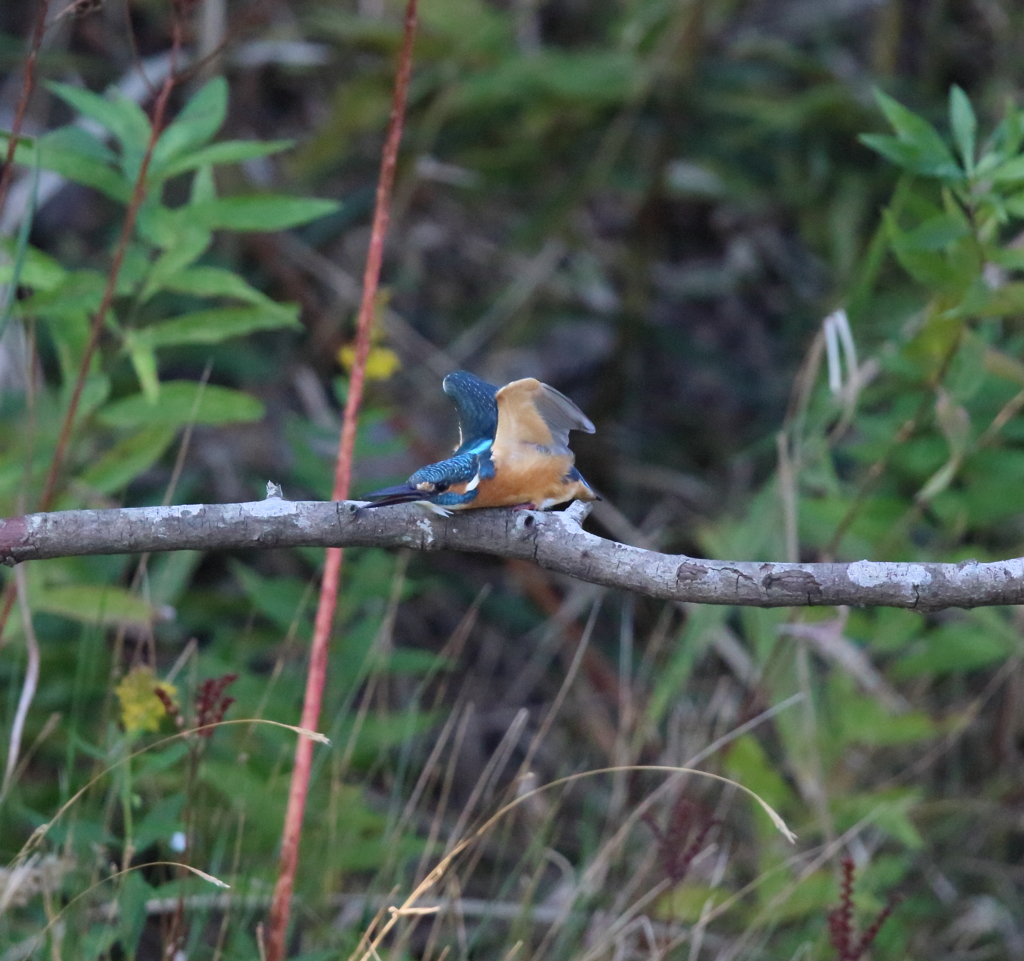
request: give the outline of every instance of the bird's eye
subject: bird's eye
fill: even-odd
[[[441,482],[443,483],[436,484],[434,490],[435,493],[441,493],[445,492],[449,489],[450,485],[445,482]]]

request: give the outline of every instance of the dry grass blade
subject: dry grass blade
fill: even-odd
[[[16,590],[21,610],[22,622],[28,653],[28,663],[26,673],[11,729],[6,767],[0,793],[0,802],[6,797],[16,771],[17,767],[25,721],[37,687],[40,668],[40,651],[32,621],[32,613],[28,601],[25,571],[24,565],[19,565],[15,570]]]
[[[404,912],[415,907],[420,900],[445,877],[452,864],[459,855],[487,833],[505,816],[530,799],[542,793],[592,777],[619,773],[624,770],[638,772],[657,772],[675,775],[684,774],[707,778],[736,788],[753,799],[769,817],[774,827],[792,844],[797,838],[781,817],[766,801],[750,789],[727,777],[691,768],[665,765],[631,765],[624,768],[610,767],[581,772],[558,779],[523,793],[503,806],[470,835],[465,838],[446,854],[396,910],[389,908],[390,918],[375,934],[372,927],[365,932],[357,948],[350,956],[350,961],[369,961],[378,956],[378,949]]]
[[[68,810],[96,784],[114,770],[149,752],[186,737],[222,726],[261,724],[292,731],[301,737],[327,745],[331,743],[326,736],[318,732],[297,726],[262,718],[245,718],[241,719],[222,720],[214,724],[183,730],[150,744],[139,750],[127,755],[105,768],[89,780],[61,806],[50,820],[39,826],[24,844],[12,863],[21,863],[39,846],[51,828],[66,814]]]

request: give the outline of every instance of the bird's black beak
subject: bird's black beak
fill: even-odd
[[[407,483],[387,488],[363,495],[364,499],[374,501],[369,507],[389,506],[389,505],[405,503],[426,499],[425,492]]]

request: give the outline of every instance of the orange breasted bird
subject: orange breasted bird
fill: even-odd
[[[441,385],[456,405],[460,426],[460,443],[451,457],[418,470],[404,484],[367,494],[374,507],[417,501],[435,512],[491,507],[516,507],[543,510],[574,499],[591,500],[598,498],[576,468],[567,440],[570,429],[594,433],[594,425],[569,399],[555,389],[532,378],[514,381],[499,389],[465,371],[449,374]]]

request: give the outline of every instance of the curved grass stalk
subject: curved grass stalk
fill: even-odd
[[[378,950],[383,940],[402,916],[419,913],[415,903],[440,881],[457,856],[485,834],[507,814],[529,799],[547,791],[590,777],[610,773],[650,771],[673,774],[689,774],[714,780],[737,788],[757,802],[776,828],[790,843],[795,843],[796,837],[776,811],[754,791],[727,777],[691,768],[666,765],[621,765],[601,768],[569,775],[523,793],[504,805],[471,834],[456,845],[425,877],[401,905],[388,907],[389,919],[375,935],[371,936],[374,925],[367,929],[348,961],[371,961],[379,957]]]

